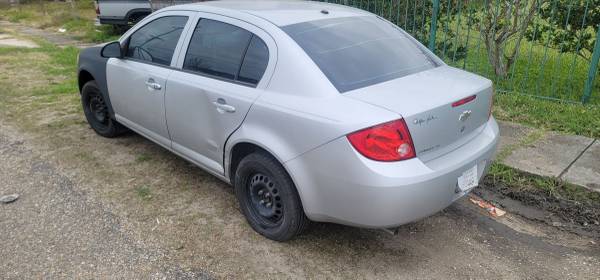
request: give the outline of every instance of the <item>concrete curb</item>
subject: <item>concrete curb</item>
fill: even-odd
[[[567,135],[554,132],[543,131],[510,122],[499,121],[501,136],[497,160],[506,165],[536,175],[558,178],[567,182],[581,186],[600,193],[600,142],[596,139],[574,135]]]

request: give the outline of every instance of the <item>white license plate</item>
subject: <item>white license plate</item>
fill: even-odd
[[[476,165],[471,168],[467,170],[459,177],[458,178],[458,185],[461,191],[466,191],[475,187],[478,185],[477,174],[477,165]]]

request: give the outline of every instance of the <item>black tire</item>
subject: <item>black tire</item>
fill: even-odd
[[[84,113],[87,120],[93,130],[98,134],[104,137],[110,138],[117,137],[128,130],[110,116],[107,105],[98,87],[96,82],[92,80],[88,82],[82,87],[81,94],[81,99]]]
[[[128,18],[128,23],[131,23],[129,24],[134,25],[149,15],[151,13],[132,13]]]
[[[305,214],[297,191],[290,177],[278,161],[271,156],[264,152],[255,152],[242,159],[236,170],[234,184],[235,193],[242,211],[251,227],[257,232],[270,239],[277,241],[288,241],[303,232],[310,222]]]

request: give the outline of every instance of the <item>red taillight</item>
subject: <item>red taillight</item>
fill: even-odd
[[[378,125],[349,134],[347,137],[354,148],[364,156],[373,160],[380,161],[398,161],[412,158],[416,155],[411,137],[405,122],[402,118],[394,121]]]
[[[99,4],[96,0],[95,5],[96,15],[100,15],[100,11]]]
[[[457,107],[463,105],[476,99],[476,95],[473,95],[468,97],[457,101],[453,103],[452,102],[452,107]]]

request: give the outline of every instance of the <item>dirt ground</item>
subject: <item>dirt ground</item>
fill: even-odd
[[[286,243],[273,242],[258,235],[248,226],[239,210],[231,188],[214,177],[134,133],[113,139],[100,138],[86,124],[75,93],[50,98],[46,95],[20,97],[29,90],[43,86],[42,77],[57,82],[24,61],[16,63],[8,56],[0,56],[0,98],[10,98],[0,113],[0,195],[15,193],[22,195],[16,202],[0,205],[0,278],[15,279],[41,278],[198,279],[206,278],[245,279],[285,279],[322,278],[347,279],[597,279],[600,274],[600,240],[593,236],[573,233],[539,220],[526,218],[510,211],[501,218],[493,218],[464,198],[434,216],[403,226],[396,236],[377,230],[361,229],[330,224],[314,224],[302,237]],[[43,62],[44,55],[23,53],[23,57],[34,57]],[[9,95],[1,92],[14,83],[19,83]]]
[[[0,205],[0,270],[3,278],[73,277],[164,278],[386,278],[401,279],[430,278],[541,279],[595,279],[600,273],[600,250],[598,240],[566,232],[510,213],[499,219],[493,219],[466,200],[461,200],[442,212],[426,219],[402,227],[396,237],[377,230],[367,230],[329,224],[315,224],[300,238],[288,243],[278,243],[267,240],[252,231],[246,224],[238,209],[231,188],[199,169],[135,134],[115,139],[100,138],[84,125],[71,131],[70,140],[53,143],[53,135],[39,135],[21,132],[14,126],[3,122],[0,127],[0,194],[19,193],[21,198],[12,204]]]
[[[520,188],[507,185],[501,182],[494,182],[489,176],[484,178],[482,186],[474,190],[473,193],[503,208],[509,209],[512,213],[574,233],[596,239],[600,239],[600,203],[596,202],[590,203],[585,203],[560,197],[550,195],[542,189],[528,188]]]

